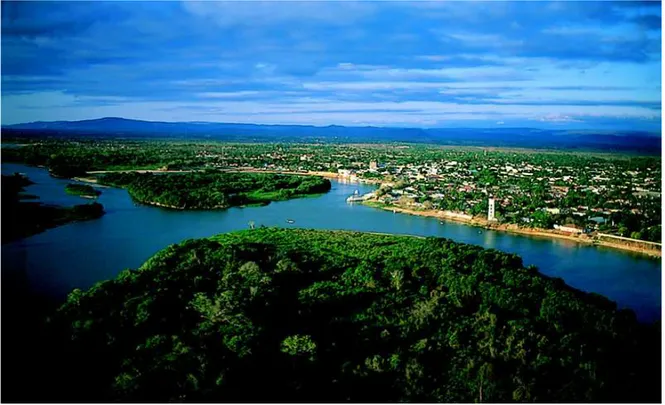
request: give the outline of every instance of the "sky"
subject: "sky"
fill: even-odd
[[[429,127],[508,127],[661,130],[661,2],[590,2],[586,1],[536,2],[313,1],[303,2],[254,1],[230,2],[157,1],[69,2],[1,2],[1,124],[41,121],[94,119],[108,116],[157,121],[195,121],[323,125]]]

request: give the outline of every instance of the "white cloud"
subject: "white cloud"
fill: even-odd
[[[346,64],[333,68],[322,69],[316,76],[322,79],[335,79],[340,81],[356,79],[361,79],[381,81],[389,81],[427,79],[427,80],[438,79],[449,81],[466,81],[470,82],[493,81],[522,81],[533,76],[524,72],[523,68],[498,66],[456,67],[426,69],[428,68],[396,68],[388,66],[370,65],[355,65]]]
[[[441,37],[442,42],[450,42],[451,38],[462,43],[466,46],[476,48],[487,48],[489,46],[493,48],[501,48],[505,49],[522,47],[525,43],[524,40],[509,39],[505,37],[495,34],[458,33],[454,34],[443,34]]]
[[[349,124],[358,119],[368,122],[386,120],[394,124],[405,122],[417,123],[440,116],[474,120],[487,119],[527,119],[543,122],[577,122],[579,116],[600,117],[606,116],[634,118],[660,118],[660,112],[637,107],[617,106],[566,106],[532,105],[514,106],[508,105],[469,104],[429,101],[409,101],[349,102],[337,100],[333,97],[326,98],[304,97],[285,100],[277,98],[268,100],[230,100],[220,94],[204,100],[149,102],[139,102],[130,100],[99,106],[84,104],[92,98],[80,98],[57,92],[26,95],[10,95],[2,97],[2,111],[5,124],[43,120],[82,119],[116,116],[131,118],[153,120],[180,121],[265,122],[305,122],[327,125],[332,123]],[[106,99],[100,96],[95,101]]]
[[[354,68],[356,66],[352,63],[338,63],[337,68],[341,70],[350,70]]]
[[[601,28],[592,27],[588,26],[576,26],[578,27],[570,26],[558,26],[556,27],[551,27],[543,29],[541,32],[547,34],[561,35],[572,36],[581,36],[591,34],[596,34],[604,32]]]
[[[370,3],[342,2],[321,2],[313,1],[295,2],[261,1],[186,1],[181,4],[187,12],[197,16],[210,19],[222,27],[229,27],[246,26],[250,27],[269,26],[287,23],[307,23],[326,24],[336,26],[343,26],[348,25],[372,13],[374,6]]]
[[[538,120],[541,122],[559,123],[576,122],[580,122],[582,121],[576,119],[569,116],[561,115],[548,115],[543,117],[542,117]]]
[[[322,90],[335,91],[342,90],[365,91],[387,90],[408,89],[440,89],[447,84],[443,82],[411,82],[407,81],[387,82],[355,81],[357,82],[332,82],[303,83],[302,88],[309,90]]]
[[[253,96],[258,95],[263,93],[259,91],[236,91],[234,92],[207,92],[197,93],[196,96],[202,98],[236,98],[249,96]],[[273,93],[271,92],[263,92],[266,93]]]

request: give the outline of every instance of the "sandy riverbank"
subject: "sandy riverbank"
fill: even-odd
[[[444,212],[432,210],[418,210],[392,206],[388,206],[370,203],[366,205],[376,208],[412,215],[431,217],[442,220],[455,222],[480,227],[487,229],[529,236],[560,239],[590,245],[601,246],[648,255],[654,257],[661,257],[662,253],[661,249],[646,248],[618,243],[614,243],[603,240],[599,240],[587,235],[575,235],[568,233],[553,230],[534,228],[524,228],[514,224],[494,224],[482,218],[472,218],[468,219],[446,215]]]
[[[97,188],[109,188],[109,186],[99,184],[97,178],[93,177],[73,177],[71,180],[77,181],[85,183],[95,184]]]
[[[171,205],[163,204],[156,202],[151,202],[147,201],[149,202],[139,202],[139,204],[147,205],[151,206],[155,206],[165,208],[179,210],[184,210],[184,207],[180,207]]]

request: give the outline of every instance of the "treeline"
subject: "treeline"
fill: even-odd
[[[2,243],[8,242],[33,235],[54,227],[77,221],[99,218],[104,214],[103,206],[97,203],[77,205],[70,207],[65,207],[45,205],[37,201],[23,201],[23,195],[24,187],[33,183],[25,176],[16,174],[11,176],[2,175]]]
[[[99,181],[103,184],[126,188],[132,198],[141,203],[154,204],[175,208],[188,209],[220,209],[235,206],[258,204],[266,204],[272,201],[278,201],[300,196],[328,192],[331,187],[330,181],[321,177],[246,173],[224,173],[207,171],[205,172],[179,173],[108,173],[100,176]]]
[[[75,402],[468,402],[660,402],[660,325],[639,325],[632,311],[617,309],[614,303],[598,295],[583,293],[522,265],[520,257],[445,240],[352,233],[265,228],[174,244],[149,259],[140,269],[123,271],[116,279],[97,284],[88,291],[74,290],[49,323],[46,352],[53,354],[51,367],[40,368],[31,383],[47,386],[25,394],[42,395],[41,400]]]
[[[38,143],[16,148],[2,148],[2,159],[7,162],[19,162],[39,166],[46,166],[54,177],[69,178],[85,175],[87,171],[102,170],[157,169],[161,167],[180,168],[187,168],[201,165],[202,161],[195,161],[196,149],[192,144],[180,142],[126,141],[121,142],[104,140],[75,139],[71,138],[64,141],[42,140]]]

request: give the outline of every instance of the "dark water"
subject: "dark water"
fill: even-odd
[[[199,238],[235,230],[248,229],[248,221],[254,221],[256,225],[326,229],[339,229],[445,237],[458,241],[518,254],[524,259],[525,265],[536,265],[542,273],[563,278],[570,285],[583,290],[599,293],[617,302],[619,306],[633,308],[641,320],[649,321],[661,318],[661,260],[610,249],[581,245],[574,242],[544,239],[500,233],[449,222],[442,225],[435,219],[393,213],[358,205],[346,204],[345,199],[357,189],[362,193],[370,191],[372,186],[334,182],[330,192],[320,197],[277,202],[264,207],[234,208],[224,211],[175,211],[152,207],[136,205],[123,189],[104,188],[99,199],[108,213],[100,219],[66,225],[2,247],[2,273],[24,273],[35,290],[63,296],[73,288],[85,288],[101,280],[111,278],[125,268],[136,268],[152,255],[168,245],[190,238]],[[68,181],[51,178],[45,170],[21,165],[2,164],[3,175],[21,171],[37,184],[28,187],[26,191],[39,196],[43,202],[64,205],[80,204],[88,200],[65,194],[64,188]],[[295,224],[288,224],[285,219],[295,219]]]

